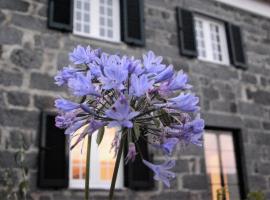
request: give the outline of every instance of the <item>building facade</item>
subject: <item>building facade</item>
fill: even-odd
[[[42,135],[49,134],[49,121],[43,113],[54,112],[54,99],[60,95],[65,95],[66,91],[54,84],[53,77],[60,68],[69,64],[68,53],[78,44],[102,49],[107,52],[131,55],[138,57],[150,50],[163,57],[166,64],[172,63],[176,69],[182,69],[189,74],[191,83],[199,96],[202,115],[206,122],[206,129],[203,148],[194,146],[178,147],[180,153],[173,156],[177,159],[175,170],[177,175],[170,189],[157,182],[151,187],[152,180],[143,178],[137,187],[132,186],[134,176],[127,178],[124,172],[120,178],[119,187],[115,193],[116,199],[183,199],[202,200],[215,199],[225,189],[225,199],[244,199],[249,191],[262,191],[270,200],[270,56],[270,5],[267,1],[245,0],[143,0],[130,1],[106,0],[0,0],[0,151],[0,197],[12,191],[20,191],[24,188],[23,180],[29,183],[27,198],[37,200],[83,199],[83,182],[74,182],[71,172],[64,174],[63,182],[49,182],[56,174],[48,175],[46,183],[41,172],[46,165],[49,172],[59,170],[63,172],[67,169],[57,169],[56,163],[48,162],[41,166],[42,152],[47,147],[42,146]],[[108,192],[106,184],[99,180],[99,186],[90,192],[91,199],[107,199]],[[157,162],[165,159],[155,151],[154,160]],[[28,168],[24,179],[23,167]],[[68,160],[69,170],[74,165]],[[24,158],[16,156],[23,151]],[[132,181],[127,187],[125,179]],[[18,159],[22,159],[22,165],[18,165]],[[104,177],[111,176],[105,173]]]

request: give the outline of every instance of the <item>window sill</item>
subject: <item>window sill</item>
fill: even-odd
[[[209,63],[211,64],[223,66],[227,66],[227,67],[232,65],[229,63],[225,63],[214,61],[204,59],[198,58],[196,59],[200,62],[206,63],[210,64]]]
[[[106,187],[102,188],[98,187],[100,188],[90,187],[90,190],[95,191],[108,191],[111,189]],[[77,191],[84,191],[84,187],[80,188],[76,187],[68,187],[68,190]],[[128,189],[125,187],[118,188],[120,187],[116,188],[115,187],[115,191],[125,191]]]
[[[73,36],[77,38],[87,39],[94,40],[100,42],[104,42],[108,43],[106,42],[116,45],[120,45],[125,44],[120,40],[112,40],[107,38],[97,37],[87,35],[72,33]]]

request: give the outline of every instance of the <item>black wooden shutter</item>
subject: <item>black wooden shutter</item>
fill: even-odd
[[[69,150],[68,146],[68,142],[63,130],[55,127],[55,114],[46,112],[42,112],[41,123],[40,141],[39,158],[39,174],[38,183],[39,187],[44,188],[66,188],[68,185],[68,154]]]
[[[144,46],[145,44],[144,20],[144,1],[142,0],[121,0],[121,27],[122,31],[121,32],[122,40],[127,43],[132,45],[139,46]]]
[[[48,6],[48,26],[49,28],[56,29],[64,31],[72,31],[73,17],[73,0],[48,0],[49,5]]]
[[[231,63],[237,67],[244,68],[244,69],[247,68],[246,61],[245,53],[243,45],[242,35],[241,28],[238,26],[228,23],[226,24],[226,28],[228,43],[229,50],[231,61]]]
[[[195,31],[193,14],[192,12],[178,7],[177,10],[178,33],[179,35],[179,46],[181,55],[191,57],[197,57],[197,51],[196,42]]]
[[[141,159],[139,154],[138,154],[135,161],[133,162],[130,161],[129,163],[125,165],[124,170],[124,186],[134,190],[149,190],[153,188],[154,186],[153,172],[147,167],[142,163]],[[145,159],[151,162],[152,160],[152,155],[149,154],[148,149],[148,144],[141,138],[138,142],[138,144],[143,155]],[[125,148],[125,156],[127,152],[127,145]]]

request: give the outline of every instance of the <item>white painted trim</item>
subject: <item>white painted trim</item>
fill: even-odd
[[[270,18],[270,3],[255,1],[257,0],[214,0],[216,1],[233,6],[234,7],[247,11],[255,14]]]
[[[111,180],[107,181],[101,180],[100,177],[100,168],[99,155],[99,151],[98,149],[99,147],[96,142],[97,136],[97,130],[96,132],[92,134],[91,148],[90,163],[90,174],[90,183],[89,187],[92,189],[110,189],[111,181]],[[69,188],[72,189],[84,189],[85,185],[85,180],[83,179],[73,179],[72,176],[72,157],[73,155],[71,151],[69,161]],[[124,160],[122,155],[118,171],[118,173],[115,186],[116,189],[123,189],[124,187]],[[79,147],[80,149],[81,145],[81,143],[80,142]],[[106,133],[106,127],[105,129],[105,135]]]
[[[203,25],[203,29],[204,39],[205,45],[206,57],[204,57],[198,56],[198,59],[205,61],[211,62],[219,64],[229,65],[230,63],[228,50],[227,39],[225,29],[225,25],[223,22],[210,18],[199,15],[195,15],[195,20],[201,21]],[[222,61],[216,60],[214,59],[212,43],[211,37],[210,24],[214,24],[214,25],[218,26],[219,30],[220,43],[221,49]]]
[[[113,14],[112,18],[113,22],[113,27],[112,29],[113,33],[113,37],[103,36],[101,36],[99,31],[100,29],[100,0],[74,0],[73,22],[73,34],[76,35],[90,38],[102,40],[116,43],[120,43],[121,42],[120,31],[121,27],[120,26],[120,1],[118,0],[112,0],[112,6]],[[81,12],[81,18],[83,18],[84,10],[84,8],[80,9],[77,9],[76,5],[77,1],[83,2],[82,7],[84,6],[84,2],[89,2],[90,4],[90,10],[89,12],[90,16],[90,20],[89,24],[90,28],[90,33],[87,33],[82,30],[80,31],[76,30],[76,23],[80,23],[82,25],[86,24],[86,22],[82,20],[77,20],[76,17],[76,12]]]

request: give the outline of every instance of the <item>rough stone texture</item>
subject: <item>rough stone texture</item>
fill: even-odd
[[[63,88],[58,87],[54,82],[54,78],[46,74],[32,73],[31,76],[30,83],[30,87],[33,88],[43,90],[59,91]]]
[[[206,176],[204,175],[185,175],[183,178],[183,187],[188,189],[201,190],[206,190],[208,186]]]
[[[20,86],[22,83],[23,79],[22,74],[16,72],[16,73],[0,70],[0,85],[9,86]]]
[[[10,44],[8,45],[15,44],[21,44],[23,34],[22,31],[20,31],[14,28],[8,27],[1,27],[0,32],[0,44]],[[1,20],[1,14],[0,16],[0,22]]]
[[[31,135],[29,133],[21,132],[23,131],[14,130],[10,132],[9,139],[9,143],[11,147],[11,148],[18,149],[20,148],[29,149],[30,145],[31,147],[32,138],[31,140]]]
[[[28,106],[30,102],[30,99],[29,94],[17,91],[11,91],[13,92],[8,92],[7,95],[8,103],[16,106]]]
[[[7,9],[14,10],[18,11],[25,12],[28,10],[29,4],[28,2],[20,0],[0,0],[0,5],[1,9]]]
[[[50,109],[54,108],[54,103],[55,97],[45,96],[34,96],[34,103],[35,107],[42,110],[43,108],[43,110]]]
[[[32,111],[28,111],[12,109],[0,109],[0,124],[4,126],[18,127],[23,128],[28,128],[35,129],[35,131],[38,127],[38,112]]]
[[[253,191],[258,189],[270,196],[270,100],[270,61],[269,57],[270,47],[269,33],[270,29],[270,19],[255,15],[223,4],[208,0],[145,0],[145,18],[146,48],[133,47],[122,43],[110,43],[83,37],[75,36],[71,33],[65,33],[47,28],[47,0],[0,0],[0,133],[0,185],[3,168],[16,168],[16,164],[13,158],[15,153],[20,147],[20,139],[25,142],[27,165],[30,169],[29,175],[32,200],[71,200],[83,199],[83,192],[68,189],[58,190],[40,190],[37,186],[38,166],[37,162],[39,139],[39,113],[43,110],[52,110],[54,106],[54,99],[58,96],[64,94],[61,89],[54,84],[53,75],[60,68],[69,64],[68,53],[78,44],[101,48],[109,52],[118,52],[137,56],[151,48],[155,53],[164,57],[164,64],[172,63],[176,69],[182,69],[190,75],[190,80],[201,99],[200,101],[202,114],[207,126],[227,128],[240,130],[243,138],[245,165],[249,189]],[[248,70],[237,69],[233,66],[225,66],[189,58],[179,55],[178,37],[175,14],[176,5],[207,14],[237,24],[242,28],[248,64]],[[194,146],[188,146],[176,156],[176,169],[177,177],[172,184],[172,188],[168,189],[157,182],[153,191],[139,191],[121,190],[116,192],[116,199],[130,200],[171,199],[209,200],[211,192],[207,183],[204,153],[202,148]],[[91,191],[92,199],[107,199],[107,190],[95,191]]]
[[[16,49],[12,51],[11,56],[11,61],[16,65],[24,69],[40,68],[43,60],[41,52],[38,50],[25,49],[27,48],[23,49]]]

